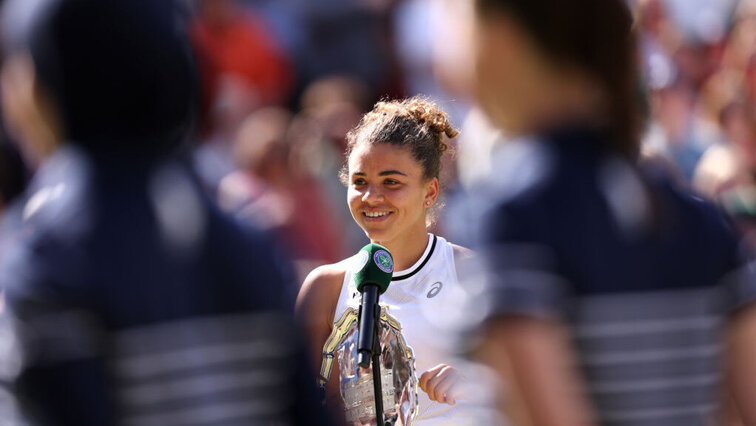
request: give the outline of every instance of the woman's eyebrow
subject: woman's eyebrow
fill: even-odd
[[[396,170],[387,170],[385,171],[381,171],[379,174],[379,176],[384,176],[397,174],[403,176],[407,176],[406,174],[400,171]]]
[[[377,175],[382,176],[394,175],[397,174],[403,176],[408,176],[406,174],[400,171],[396,170],[384,170],[386,171],[382,171]],[[364,176],[368,175],[364,172],[359,171],[357,172],[352,173],[353,176]]]

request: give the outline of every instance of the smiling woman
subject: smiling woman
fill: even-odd
[[[379,102],[348,135],[347,162],[341,173],[342,180],[347,187],[347,199],[353,218],[371,241],[382,245],[390,251],[395,263],[392,284],[381,297],[381,303],[401,323],[403,336],[414,351],[420,386],[419,411],[415,424],[431,423],[437,425],[468,419],[462,389],[463,382],[457,368],[449,364],[451,359],[439,343],[452,339],[451,332],[439,326],[440,320],[458,282],[455,262],[470,255],[469,250],[451,244],[443,238],[428,233],[429,211],[436,203],[439,195],[439,177],[442,156],[447,150],[447,140],[458,135],[446,115],[432,103],[420,98],[411,98],[403,101]],[[352,277],[353,257],[335,264],[321,266],[309,274],[302,287],[297,303],[297,311],[307,329],[317,369],[323,350],[323,345],[333,328],[334,323],[348,307],[358,306],[359,300]],[[338,373],[334,372],[329,379],[327,394],[331,407],[340,406]]]
[[[425,226],[431,221],[427,211],[435,204],[439,191],[438,181],[441,167],[441,158],[448,148],[445,138],[454,138],[458,133],[451,125],[445,113],[428,101],[415,97],[403,101],[379,102],[372,111],[365,115],[358,126],[347,135],[348,146],[347,153],[348,162],[341,172],[342,181],[349,187],[349,202],[354,218],[373,241],[386,245],[388,235],[378,235],[379,229],[373,228],[373,235],[365,225],[374,222],[381,222],[394,213],[403,213],[402,223],[410,225],[403,220],[423,220],[416,227],[417,232],[425,235]],[[388,196],[398,202],[404,200],[409,201],[410,210],[396,211],[375,209],[382,204],[376,196]],[[380,181],[385,191],[380,190],[376,184],[365,194],[371,181],[375,183]],[[405,230],[401,227],[391,227],[397,234]],[[389,163],[397,167],[388,167]]]

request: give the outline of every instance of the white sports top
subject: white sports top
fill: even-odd
[[[387,307],[388,312],[400,322],[406,342],[413,349],[416,360],[416,371],[418,378],[427,370],[441,363],[453,364],[452,358],[445,349],[454,337],[452,331],[443,326],[445,313],[459,285],[455,266],[453,246],[443,238],[429,233],[429,242],[421,258],[407,270],[394,272],[392,281],[385,293],[380,296],[380,304]],[[471,418],[464,414],[459,400],[455,406],[431,401],[426,393],[418,389],[419,413],[414,424],[431,424],[435,425],[458,424],[467,424]],[[347,269],[335,313],[334,323],[340,317],[348,306],[359,309],[360,297],[353,281],[352,267]],[[350,263],[355,257],[345,260]]]

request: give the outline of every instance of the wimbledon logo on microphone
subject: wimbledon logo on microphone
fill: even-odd
[[[390,255],[387,251],[383,250],[379,250],[374,253],[373,258],[375,262],[379,269],[386,273],[390,273],[393,272],[393,262]]]

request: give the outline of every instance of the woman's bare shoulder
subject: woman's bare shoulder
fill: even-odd
[[[346,270],[346,264],[348,259],[336,263],[330,264],[322,265],[312,270],[307,276],[303,284],[303,288],[307,284],[319,286],[327,286],[325,287],[340,285],[343,281]]]
[[[296,309],[297,313],[301,315],[305,311],[316,310],[321,312],[324,308],[327,311],[334,310],[340,293],[346,270],[347,259],[337,263],[324,265],[317,267],[308,274],[301,287],[297,298]]]

